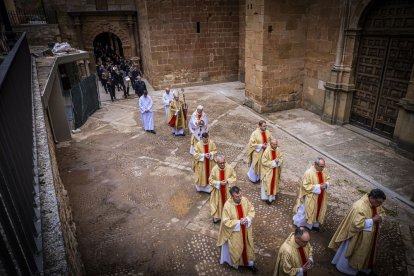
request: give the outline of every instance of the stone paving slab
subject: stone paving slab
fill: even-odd
[[[302,109],[296,109],[265,115],[271,122],[277,125],[282,129],[295,136],[306,143],[334,158],[346,166],[356,171],[360,174],[371,180],[370,182],[375,185],[380,185],[399,194],[399,198],[414,208],[414,162],[395,153],[393,149],[343,127],[334,125],[330,125],[321,121],[318,115]]]
[[[240,275],[251,273],[243,269],[235,270],[225,265],[219,265],[220,250],[216,245],[219,226],[212,223],[209,213],[209,195],[195,192],[189,150],[189,137],[173,137],[165,123],[164,111],[161,102],[162,91],[154,91],[150,93],[154,100],[156,135],[143,132],[136,104],[136,99],[118,100],[113,103],[107,102],[83,126],[81,132],[74,135],[72,142],[59,144],[57,150],[61,176],[68,191],[77,228],[79,245],[88,275]],[[260,187],[247,181],[246,145],[250,135],[261,118],[266,118],[241,105],[244,95],[244,84],[237,82],[185,88],[186,98],[191,110],[199,104],[203,104],[211,122],[210,136],[217,142],[218,149],[226,154],[228,163],[235,167],[237,182],[246,197],[251,200],[256,210],[254,229],[256,264],[260,270],[259,275],[272,275],[279,247],[293,229],[291,222],[293,206],[301,177],[319,152],[276,124],[269,124],[269,130],[279,139],[281,148],[286,160],[282,175],[281,193],[276,203],[269,206],[260,200]],[[311,235],[315,251],[316,268],[308,275],[340,275],[330,263],[334,253],[326,247],[332,235],[350,205],[364,193],[373,188],[372,184],[330,159],[326,158],[328,168],[332,177],[332,185],[329,199],[327,219],[321,233]],[[383,225],[379,240],[376,269],[379,275],[407,275],[412,263],[410,256],[412,245],[413,218],[411,212],[392,198],[385,203],[388,216]],[[325,131],[332,131],[332,126],[321,124]]]

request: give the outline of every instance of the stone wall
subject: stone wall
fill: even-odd
[[[309,4],[309,8],[305,19],[307,27],[306,43],[305,52],[306,56],[304,82],[303,107],[317,114],[321,114],[323,110],[325,91],[324,84],[329,80],[331,71],[334,64],[340,23],[341,6],[337,1],[323,0],[318,0]]]
[[[149,82],[152,83],[152,77],[155,75],[153,71],[153,64],[151,52],[151,46],[150,33],[148,19],[148,14],[147,9],[146,0],[136,0],[136,6],[138,13],[138,23],[139,35],[140,41],[139,41],[141,56],[141,61],[143,69],[143,73]]]
[[[38,164],[38,171],[40,187],[40,196],[43,257],[43,271],[45,275],[84,275],[84,268],[81,259],[76,238],[76,227],[73,220],[68,196],[60,177],[56,157],[54,140],[50,129],[49,120],[41,102],[40,91],[34,59],[32,63],[33,99],[34,105],[36,149]]]
[[[108,0],[108,10],[133,10],[135,9],[135,5],[133,0]]]
[[[108,32],[116,34],[119,38],[121,40],[124,56],[128,58],[132,57],[131,46],[131,42],[128,31],[128,19],[121,15],[96,16],[91,15],[87,16],[83,16],[81,19],[82,23],[82,36],[84,45],[84,49],[92,53],[94,49],[93,44],[95,37],[104,32]]]
[[[194,1],[182,0],[178,1],[142,0],[140,6],[145,5],[148,18],[147,23],[140,24],[140,28],[149,28],[149,41],[145,41],[145,36],[140,35],[140,44],[149,43],[151,58],[143,52],[143,63],[147,65],[152,62],[152,68],[144,69],[154,88],[160,88],[166,85],[181,86],[179,85],[238,80],[239,46],[239,1],[235,0],[217,1],[210,0],[200,1]],[[196,31],[199,25],[199,33]]]
[[[305,56],[304,52],[306,32],[306,23],[304,19],[308,3],[302,0],[284,1],[247,0],[246,21],[246,89],[247,105],[259,112],[268,112],[295,108],[301,105]]]
[[[69,1],[65,0],[43,0],[44,8],[45,6],[46,13],[55,13],[58,21],[62,41],[69,42],[71,46],[79,49],[81,44],[77,39],[75,26],[74,25],[74,20],[68,15],[68,11],[81,9],[84,10],[91,10],[94,5],[88,4],[83,0],[73,0]]]
[[[48,43],[53,42],[60,42],[61,38],[58,24],[25,24],[23,25],[13,26],[13,31],[18,32],[26,32],[27,34],[28,43],[32,46],[47,46]]]
[[[246,0],[239,0],[239,77],[239,81],[244,82],[245,80],[245,51],[246,29]]]

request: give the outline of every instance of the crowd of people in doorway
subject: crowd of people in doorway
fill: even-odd
[[[142,79],[142,74],[139,65],[135,64],[130,60],[126,60],[118,55],[109,48],[109,50],[105,48],[99,49],[99,53],[95,53],[97,58],[96,67],[96,72],[100,82],[106,94],[110,95],[112,101],[116,101],[116,89],[118,92],[122,91],[125,99],[130,96],[130,87],[138,97],[141,97],[147,89],[145,83]]]
[[[225,155],[219,153],[216,143],[210,138],[209,122],[203,106],[199,105],[191,115],[187,114],[188,109],[185,99],[181,100],[179,91],[172,92],[167,87],[162,97],[166,118],[166,123],[171,129],[171,133],[176,136],[185,136],[187,128],[191,135],[189,151],[193,158],[192,167],[194,174],[196,191],[210,193],[210,213],[214,224],[220,223],[219,234],[217,245],[221,247],[220,264],[226,263],[234,268],[245,267],[255,273],[259,271],[254,264],[255,258],[253,236],[253,223],[255,212],[253,204],[243,195],[241,190],[237,185],[237,176],[232,166],[226,163]],[[279,250],[274,275],[305,275],[314,268],[315,261],[311,244],[311,232],[319,233],[327,213],[331,178],[323,158],[318,157],[306,171],[298,187],[297,200],[293,210],[294,214],[292,218],[295,229],[287,238]],[[378,189],[374,189],[353,204],[327,246],[337,251],[332,262],[340,272],[350,275],[376,275],[373,271],[377,240],[380,227],[385,211],[381,206],[386,199],[384,192]],[[267,122],[262,119],[251,135],[247,147],[248,168],[246,172],[248,178],[253,185],[261,185],[260,197],[269,206],[278,200],[282,169],[285,158],[279,146],[278,141],[267,128]],[[145,90],[144,97],[139,98],[139,104],[144,130],[155,134],[151,98]]]

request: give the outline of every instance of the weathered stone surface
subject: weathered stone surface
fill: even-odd
[[[13,30],[17,32],[26,32],[27,34],[28,43],[31,45],[36,45],[47,46],[48,43],[53,42],[60,42],[61,38],[58,24],[29,24],[25,25],[20,25],[13,27]]]
[[[216,244],[219,226],[211,222],[208,194],[196,192],[193,185],[192,159],[189,153],[189,137],[173,137],[165,123],[164,111],[161,102],[162,91],[150,91],[154,104],[156,136],[142,130],[135,99],[120,100],[113,103],[103,102],[102,109],[95,113],[69,144],[59,145],[57,151],[62,176],[72,204],[77,225],[80,248],[84,258],[87,274],[114,275],[170,274],[175,275],[229,275],[250,274],[245,270],[235,270],[219,263],[220,251]],[[225,154],[227,162],[235,167],[238,185],[255,206],[254,232],[256,260],[261,275],[272,275],[279,247],[293,228],[291,224],[293,206],[296,199],[297,186],[303,173],[320,153],[313,148],[326,141],[324,150],[329,150],[333,156],[338,149],[351,151],[347,139],[356,136],[352,131],[321,122],[318,117],[305,110],[296,110],[260,115],[241,105],[244,97],[242,82],[235,82],[186,88],[186,98],[191,110],[199,104],[203,105],[209,118],[211,139],[215,140],[219,151]],[[327,218],[321,232],[312,234],[312,242],[317,263],[313,275],[339,275],[330,262],[335,253],[326,246],[348,208],[365,191],[369,191],[373,186],[347,168],[354,165],[343,166],[326,157],[328,168],[332,177]],[[246,144],[258,121],[265,118],[272,133],[278,139],[286,161],[282,175],[281,192],[276,202],[269,206],[260,200],[260,186],[251,184],[247,179]],[[408,228],[401,233],[398,226],[402,224],[408,226],[413,225],[413,216],[392,198],[388,197],[385,206],[389,215],[383,224],[378,245],[376,272],[380,275],[407,275],[405,254],[408,250],[404,243]],[[382,149],[374,143],[356,138],[352,142],[364,142],[369,151],[382,156]],[[367,157],[361,156],[361,168],[380,168],[379,164],[367,162]],[[393,153],[387,152],[387,158],[399,164],[405,164]],[[310,147],[297,138],[312,142]],[[107,95],[102,92],[101,99],[108,100]],[[307,134],[301,137],[301,130]],[[349,162],[344,156],[340,159]]]

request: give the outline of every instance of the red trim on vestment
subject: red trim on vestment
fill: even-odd
[[[208,158],[204,158],[205,163],[206,175],[206,180],[207,184],[208,184],[210,173],[210,160]],[[207,144],[208,145],[204,145],[204,153],[208,153],[209,151],[209,145]]]
[[[307,261],[306,255],[305,254],[304,249],[303,247],[299,247],[298,250],[300,257],[302,265],[302,267],[304,266]],[[303,273],[304,276],[307,276],[307,272],[305,270]]]
[[[325,192],[325,189],[323,188],[321,188],[321,192],[318,196],[317,203],[317,213],[316,218],[318,222],[319,220],[319,216]],[[318,179],[318,183],[320,184],[324,183],[323,175],[321,171],[318,171],[317,174]]]
[[[242,257],[244,266],[248,266],[247,250],[246,233],[246,226],[241,224],[240,223],[241,229],[243,242],[243,246]],[[244,217],[242,206],[241,204],[237,205],[236,204],[238,214],[238,218],[239,220]]]
[[[267,142],[266,132],[261,132],[263,143],[264,144],[268,143]]]
[[[272,169],[272,174],[271,185],[271,189],[270,194],[273,195],[275,186],[276,169],[277,169],[276,167]],[[275,160],[277,156],[276,152],[275,150],[271,150],[272,158],[272,160]]]
[[[177,117],[175,114],[174,114],[168,123],[168,124],[170,127],[174,127]]]
[[[368,265],[368,269],[370,269],[372,270],[373,268],[375,253],[376,244],[378,232],[379,226],[379,222],[375,222],[377,223],[374,223],[374,238],[373,238],[371,250]],[[372,218],[373,217],[377,214],[377,212],[376,207],[371,207]]]
[[[220,189],[221,195],[222,205],[223,207],[226,201],[226,185],[221,185],[220,183]],[[224,170],[219,170],[220,174],[219,179],[221,181],[225,180],[225,170],[223,169]]]

